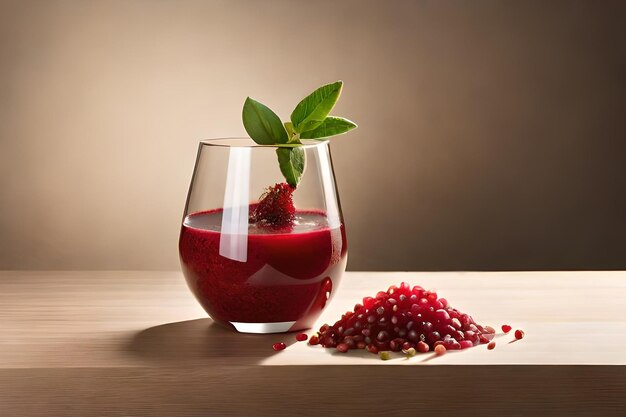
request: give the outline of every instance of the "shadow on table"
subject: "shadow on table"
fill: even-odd
[[[288,346],[295,343],[295,333],[269,334],[252,334],[240,333],[216,324],[209,318],[169,323],[148,328],[133,335],[124,348],[126,352],[157,364],[164,365],[172,365],[223,364],[226,359],[229,365],[242,365],[259,364],[276,353],[271,346],[277,342],[283,342]],[[433,352],[408,359],[413,363],[424,362],[437,362],[437,358]],[[379,361],[379,357],[364,350],[350,351],[347,355]],[[308,347],[312,349],[318,349],[320,354],[327,354],[335,356],[342,356],[347,354],[340,353],[333,349],[323,349],[319,347]],[[396,358],[402,357],[402,353],[395,353],[391,356]],[[465,351],[447,353],[450,354],[463,354]]]
[[[145,329],[133,335],[125,347],[125,351],[146,360],[165,365],[178,364],[176,365],[222,363],[228,359],[232,365],[240,365],[257,364],[266,358],[276,353],[272,348],[273,343],[282,342],[289,345],[295,342],[294,333],[278,334],[247,334],[239,333],[216,324],[209,318],[200,319],[169,323]]]

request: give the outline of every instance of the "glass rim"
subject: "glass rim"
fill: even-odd
[[[250,137],[224,137],[220,138],[213,138],[200,140],[200,145],[207,146],[230,148],[284,148],[297,147],[295,146],[265,145],[256,143]],[[321,138],[319,139],[301,139],[301,144],[296,146],[302,148],[313,148],[327,145],[329,142],[329,138]]]

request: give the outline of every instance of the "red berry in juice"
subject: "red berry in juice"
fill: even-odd
[[[179,241],[179,250],[182,269],[189,287],[202,306],[215,321],[230,327],[232,322],[241,323],[262,323],[295,322],[289,330],[294,331],[311,327],[329,300],[338,284],[345,269],[347,254],[345,230],[342,224],[331,228],[324,212],[296,210],[292,224],[285,227],[266,227],[261,223],[251,223],[248,229],[246,258],[244,262],[220,255],[222,209],[189,214],[184,220]]]

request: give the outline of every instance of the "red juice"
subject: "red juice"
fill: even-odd
[[[298,210],[292,228],[274,229],[254,223],[249,225],[247,240],[247,260],[243,262],[220,255],[222,209],[190,214],[184,219],[179,242],[179,250],[182,268],[188,285],[195,296],[214,321],[232,327],[232,323],[260,323],[295,322],[284,330],[294,331],[311,327],[332,295],[345,269],[347,258],[347,249],[344,225],[330,228],[325,212]]]

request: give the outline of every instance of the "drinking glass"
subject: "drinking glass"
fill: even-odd
[[[339,284],[347,262],[347,246],[344,223],[337,191],[328,141],[303,140],[305,168],[300,181],[292,196],[296,211],[295,219],[289,227],[271,228],[250,220],[250,215],[268,187],[285,181],[279,167],[276,146],[259,145],[248,138],[226,138],[201,141],[187,198],[179,241],[179,252],[182,270],[189,288],[202,306],[215,322],[245,333],[276,333],[310,328],[331,299]]]

